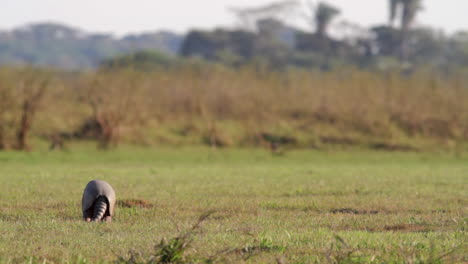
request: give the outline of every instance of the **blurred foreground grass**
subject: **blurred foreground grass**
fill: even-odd
[[[204,223],[194,236],[192,245],[184,254],[194,262],[201,262],[211,257],[215,262],[250,263],[303,263],[324,262],[347,263],[414,263],[467,262],[466,241],[468,163],[465,158],[431,153],[339,152],[292,151],[283,156],[274,156],[263,150],[235,149],[214,151],[207,148],[166,148],[155,150],[123,147],[113,152],[96,151],[91,147],[74,147],[74,152],[0,152],[0,262],[44,262],[67,263],[112,262],[124,257],[132,250],[144,258],[162,238],[173,238],[194,224],[199,216],[210,210],[215,211]],[[110,224],[90,224],[81,221],[80,201],[84,186],[91,179],[105,179],[115,187],[119,202],[115,221]]]

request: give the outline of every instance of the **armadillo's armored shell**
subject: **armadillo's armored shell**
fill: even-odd
[[[114,211],[116,200],[115,192],[109,183],[101,180],[94,180],[89,182],[85,188],[82,199],[82,204],[83,218],[89,217],[88,212],[94,206],[96,201],[99,197],[103,197],[107,198],[108,204],[108,209],[104,216],[114,216]]]

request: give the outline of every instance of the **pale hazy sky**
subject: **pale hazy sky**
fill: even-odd
[[[29,23],[42,22],[61,22],[87,31],[111,33],[119,35],[131,32],[133,33],[168,29],[178,32],[184,32],[191,28],[212,28],[216,26],[231,26],[235,24],[234,16],[228,12],[227,7],[238,7],[257,6],[275,1],[271,0],[134,0],[0,0],[0,29],[7,30]],[[425,10],[418,16],[417,23],[441,28],[450,33],[461,29],[468,30],[468,0],[424,0]],[[366,26],[387,22],[387,0],[328,0],[328,2],[342,8],[341,18]]]

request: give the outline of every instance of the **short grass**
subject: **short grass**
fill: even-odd
[[[0,263],[28,262],[81,263],[100,263],[131,260],[129,252],[147,261],[156,246],[163,238],[172,239],[190,228],[202,214],[214,210],[192,237],[192,242],[185,252],[185,260],[190,262],[273,263],[463,263],[468,261],[467,250],[468,160],[464,157],[432,153],[342,152],[291,151],[282,156],[275,156],[263,150],[213,150],[205,148],[149,149],[122,148],[111,152],[103,152],[84,147],[74,147],[72,152],[38,152],[28,153],[6,152],[0,154]],[[108,225],[82,222],[80,205],[83,188],[91,179],[102,179],[112,183],[117,193],[119,204],[114,221]]]

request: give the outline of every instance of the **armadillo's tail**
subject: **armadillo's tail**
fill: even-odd
[[[103,218],[107,210],[108,204],[107,200],[104,196],[100,196],[95,202],[94,208],[93,217],[92,221],[101,221]]]

